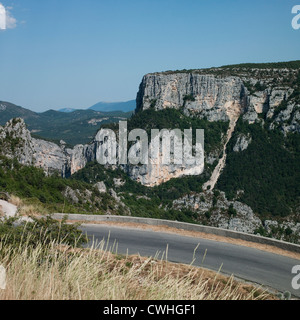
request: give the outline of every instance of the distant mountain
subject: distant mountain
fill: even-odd
[[[88,109],[86,110],[75,110],[71,112],[63,112],[51,110],[41,113],[37,113],[11,103],[0,101],[0,125],[4,127],[5,123],[13,118],[20,118],[24,119],[31,133],[37,137],[48,139],[56,141],[63,140],[71,145],[80,144],[84,144],[90,142],[93,138],[100,126],[107,123],[117,122],[129,118],[132,114],[132,112],[113,111],[109,112],[101,112]]]
[[[109,112],[118,111],[127,112],[134,111],[136,107],[136,101],[134,100],[129,100],[131,101],[123,102],[100,102],[88,108],[88,110],[92,110],[102,112]],[[77,110],[78,111],[80,109],[68,108],[63,108],[58,110],[60,112],[66,113],[70,113],[75,111]]]
[[[129,100],[131,101],[123,102],[100,102],[96,104],[89,108],[90,110],[106,112],[114,111],[118,111],[129,112],[135,110],[136,106],[136,101],[134,100]]]

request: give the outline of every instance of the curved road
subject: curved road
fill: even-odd
[[[291,273],[293,265],[300,265],[300,261],[295,259],[271,253],[248,247],[199,238],[184,236],[175,234],[156,232],[149,230],[141,230],[133,228],[122,227],[94,224],[84,224],[80,227],[92,240],[92,237],[97,244],[103,240],[109,243],[108,248],[113,248],[113,244],[119,244],[114,246],[114,251],[123,254],[135,254],[139,253],[142,256],[155,256],[158,252],[160,259],[168,247],[167,261],[191,264],[195,250],[195,259],[194,266],[202,266],[209,269],[217,270],[221,267],[221,272],[229,275],[234,274],[236,277],[256,283],[275,289],[281,292],[289,291],[295,296],[300,298],[300,290],[294,290],[291,284],[292,280],[296,275]]]

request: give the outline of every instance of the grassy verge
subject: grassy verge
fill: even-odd
[[[44,219],[39,224],[35,223],[15,227],[10,222],[2,223],[0,231],[0,260],[6,271],[6,290],[0,290],[0,300],[142,300],[154,300],[158,299],[167,300],[236,300],[274,299],[274,297],[258,289],[246,284],[240,283],[231,278],[226,277],[214,272],[186,265],[174,264],[164,260],[159,260],[154,257],[144,258],[137,256],[127,256],[109,253],[106,243],[102,242],[98,248],[79,248],[80,241],[65,241],[71,239],[64,235],[70,226]],[[14,228],[18,228],[16,233]]]

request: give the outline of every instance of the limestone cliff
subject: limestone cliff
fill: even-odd
[[[260,114],[264,113],[269,120],[273,118],[274,122],[281,123],[279,122],[290,120],[290,125],[284,128],[288,131],[296,131],[300,132],[299,120],[300,114],[300,108],[299,101],[293,97],[294,90],[293,85],[293,80],[296,79],[299,71],[296,69],[261,69],[257,68],[249,69],[237,68],[235,69],[218,68],[186,71],[154,73],[145,75],[142,80],[137,96],[137,112],[151,108],[158,110],[169,108],[182,109],[184,113],[190,116],[195,116],[208,119],[210,121],[227,121],[242,114],[245,121],[253,122],[258,119]],[[278,107],[282,106],[283,101],[289,104],[277,113]]]
[[[157,110],[168,108],[173,108],[178,109],[183,108],[185,114],[193,116],[204,117],[210,121],[229,120],[234,115],[240,115],[246,106],[246,96],[245,87],[242,80],[238,77],[218,77],[214,75],[210,75],[195,73],[157,73],[144,76],[137,97],[137,111],[153,108]]]

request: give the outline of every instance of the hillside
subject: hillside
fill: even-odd
[[[62,112],[51,110],[41,113],[37,113],[13,104],[6,102],[0,101],[0,125],[4,125],[13,118],[21,118],[25,120],[28,128],[34,136],[57,141],[63,140],[70,145],[89,143],[93,138],[99,127],[103,124],[113,122],[118,122],[119,120],[126,119],[131,116],[131,112],[125,113],[121,111],[102,112],[91,110],[75,110],[72,112]]]
[[[8,102],[0,101],[0,125],[5,125],[5,123],[13,118],[17,118],[18,117],[23,118],[26,122],[28,121],[32,121],[36,120],[40,118],[39,114],[32,111],[13,104]]]

